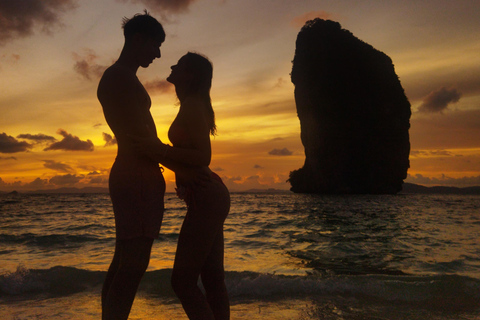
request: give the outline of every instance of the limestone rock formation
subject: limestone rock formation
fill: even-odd
[[[393,194],[400,191],[408,170],[410,145],[408,132],[411,113],[410,105],[389,57],[356,37],[337,22],[317,18],[309,21],[302,28],[297,37],[295,54],[291,76],[292,81],[295,86],[295,99],[301,126],[301,139],[305,149],[306,159],[303,167],[290,173],[291,190],[298,193],[365,194]]]

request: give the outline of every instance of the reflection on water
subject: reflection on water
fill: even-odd
[[[232,210],[225,224],[226,270],[299,275],[313,272],[325,275],[352,274],[411,274],[416,275],[449,273],[480,278],[480,196],[448,196],[422,195],[330,196],[289,194],[232,194]],[[30,268],[47,268],[58,265],[70,266],[91,270],[105,270],[109,264],[114,246],[114,223],[109,195],[20,195],[14,198],[2,197],[0,203],[2,208],[0,242],[1,270],[12,271],[22,264]],[[149,270],[171,268],[181,223],[185,213],[185,204],[173,195],[167,195],[165,216],[160,237],[154,244]]]
[[[250,261],[255,271],[290,273],[314,271],[325,275],[340,274],[434,274],[448,272],[480,278],[480,246],[477,240],[480,235],[480,200],[478,196],[390,195],[364,196],[273,195],[272,195],[246,195],[241,198],[241,203],[233,203],[234,209],[226,223],[227,259],[233,270],[245,270],[241,262]]]
[[[225,223],[226,279],[235,319],[304,319],[476,319],[480,311],[480,196],[399,195],[395,196],[329,196],[286,194],[232,194],[232,210]],[[0,197],[0,319],[8,319],[13,313],[19,319],[99,319],[99,292],[114,249],[114,220],[108,195],[19,195],[15,197]],[[167,195],[165,216],[160,238],[154,243],[151,262],[134,306],[132,319],[181,319],[182,309],[170,288],[169,282],[180,226],[186,211],[184,203],[172,195]]]

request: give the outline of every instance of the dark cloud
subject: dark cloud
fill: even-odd
[[[48,185],[48,180],[46,179],[37,178],[31,182],[26,184],[24,187],[27,189],[40,189]]]
[[[411,150],[410,154],[411,156],[420,157],[425,157],[440,156],[449,157],[456,156],[453,153],[446,150]]]
[[[1,133],[3,134],[0,134],[0,153],[11,153],[24,152],[33,147],[32,144],[29,143],[25,141],[19,141],[13,137],[9,136],[5,133]]]
[[[256,169],[263,169],[264,167],[260,165],[256,164],[255,164],[253,168]]]
[[[145,89],[149,92],[157,92],[164,93],[173,92],[174,88],[172,84],[165,80],[157,79],[154,80],[145,82],[144,85]]]
[[[1,176],[0,178],[0,187],[4,188],[8,190],[14,190],[20,188],[22,186],[22,182],[20,181],[15,181],[11,183],[8,183],[2,180]]]
[[[107,67],[98,64],[94,61],[98,58],[97,57],[93,50],[87,49],[83,56],[74,52],[73,55],[76,62],[75,62],[74,66],[74,70],[83,77],[89,80],[96,79],[100,78]]]
[[[9,64],[15,65],[20,59],[20,55],[16,54],[4,54],[0,56],[0,60],[1,62],[5,62]]]
[[[93,171],[88,173],[85,178],[88,184],[101,185],[105,186],[108,185],[108,178],[109,174],[108,170],[101,170],[99,171],[95,170]]]
[[[281,76],[279,79],[278,77],[276,84],[275,82],[274,88],[281,88],[285,86],[285,84],[289,83],[283,78]]]
[[[43,160],[45,169],[46,168],[51,169],[56,171],[68,173],[73,171],[72,167],[66,164],[52,160]]]
[[[224,169],[220,167],[216,167],[212,169],[214,172],[220,172],[224,171]]]
[[[286,148],[282,148],[284,149],[274,149],[268,152],[269,155],[282,156],[289,156],[293,154],[294,153],[290,151]]]
[[[466,110],[456,109],[444,114],[436,113],[432,114],[418,113],[411,119],[411,127],[409,131],[412,148],[417,150],[424,149],[446,150],[450,149],[467,148],[480,148],[480,113],[480,109],[472,109]]]
[[[441,112],[447,109],[448,105],[459,101],[462,94],[455,89],[448,89],[443,86],[440,90],[433,91],[424,98],[422,103],[418,110],[421,112]]]
[[[260,178],[260,176],[256,175],[252,175],[254,176],[250,176],[245,179],[245,182],[252,182],[250,181],[258,182]]]
[[[53,143],[51,145],[44,149],[44,151],[56,150],[77,151],[94,151],[94,146],[91,140],[83,141],[79,139],[79,138],[68,133],[64,129],[59,129],[57,133],[63,136],[63,138],[61,141]]]
[[[65,175],[59,175],[52,177],[49,181],[49,183],[58,186],[70,186],[75,184],[82,180],[85,177],[81,176],[77,176],[76,174],[67,174]]]
[[[116,145],[117,143],[117,142],[116,138],[111,136],[110,134],[106,133],[102,133],[104,141],[105,141],[105,147],[108,146]]]
[[[180,13],[188,11],[189,6],[197,0],[120,0],[120,1],[133,3],[136,4],[140,3],[149,9],[165,18],[165,13]]]
[[[233,176],[235,177],[221,177],[224,182],[227,186],[230,185],[234,185],[242,181],[242,177],[238,176]]]
[[[89,165],[79,165],[78,168],[82,170],[94,172],[95,171],[97,171],[97,168],[93,166]]]
[[[20,55],[16,54],[11,54],[11,58],[14,63],[18,62],[20,59]]]
[[[0,157],[0,160],[17,160],[17,158],[12,156],[13,157]]]
[[[56,139],[54,137],[43,134],[21,134],[16,137],[19,139],[24,139],[34,141],[35,143],[52,142],[56,141]]]
[[[426,151],[420,150],[411,150],[410,152],[410,156],[421,157],[425,157],[429,155],[430,154]]]
[[[447,84],[451,86],[455,85],[455,88],[462,93],[462,96],[476,96],[480,94],[480,64],[472,62],[461,66],[459,65],[451,65],[440,68],[436,68],[431,70],[424,70],[407,75],[402,75],[402,85],[404,88],[410,101],[422,100],[428,92],[436,90],[443,87]]]
[[[21,38],[29,36],[34,33],[34,30],[39,30],[46,33],[51,33],[54,28],[62,26],[60,16],[76,7],[76,0],[0,0],[0,46],[16,38]]]
[[[436,156],[454,156],[454,154],[453,153],[446,150],[431,150],[430,153],[431,155]]]
[[[90,178],[88,183],[91,184],[107,184],[109,180],[102,176],[97,176],[95,177]]]

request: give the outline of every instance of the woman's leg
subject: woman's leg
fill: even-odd
[[[194,224],[187,218],[183,223],[178,242],[174,265],[172,275],[172,287],[177,296],[180,300],[185,311],[190,320],[215,320],[213,312],[210,307],[206,298],[199,288],[197,284],[201,271],[203,265],[210,251],[214,239],[212,236],[215,232],[209,231],[209,227],[205,223],[199,224]]]
[[[194,200],[190,204],[180,232],[172,275],[172,287],[180,300],[189,319],[194,320],[215,320],[215,314],[205,296],[197,285],[199,277],[203,270],[205,265],[218,267],[221,259],[222,269],[223,271],[223,224],[230,207],[230,198],[227,189],[220,182],[213,181],[210,186],[194,190]],[[213,257],[211,264],[206,262]],[[208,284],[209,275],[206,274]]]
[[[147,268],[148,267],[153,239],[144,237],[118,241],[118,266],[114,265],[112,268],[112,274],[106,276],[110,284],[104,286],[105,292],[101,295],[104,296],[102,305],[103,309],[102,316],[103,320],[127,320],[140,282]],[[113,276],[113,269],[115,271]]]
[[[207,300],[216,320],[226,320],[230,319],[230,307],[228,294],[225,283],[224,260],[224,239],[223,230],[218,233],[213,244],[212,249],[202,269],[201,274],[202,283],[205,289]]]

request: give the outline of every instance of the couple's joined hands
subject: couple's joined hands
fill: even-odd
[[[170,165],[176,161],[168,157],[168,152],[172,147],[167,144],[164,144],[158,137],[153,135],[146,137],[135,136],[129,135],[129,137],[132,141],[134,147],[138,153],[147,156],[152,160],[160,163],[175,172],[177,182],[181,181],[182,186],[191,188],[206,187],[211,178],[211,170],[207,167],[202,167],[182,165],[181,163],[176,163],[176,165]]]
[[[168,145],[163,143],[158,137],[152,135],[145,137],[130,135],[128,135],[131,140],[135,150],[139,153],[147,156],[153,160],[157,162],[161,162],[161,157],[165,158]]]

